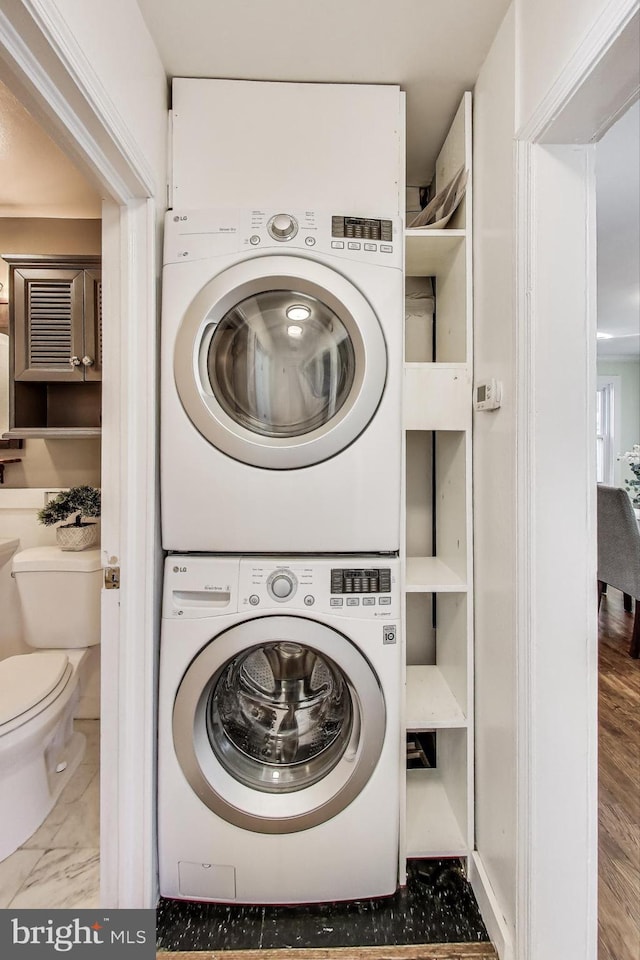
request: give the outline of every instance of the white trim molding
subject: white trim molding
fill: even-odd
[[[536,520],[530,480],[534,458],[534,416],[535,404],[531,331],[531,272],[533,268],[533,236],[528,226],[531,207],[531,144],[519,141],[516,145],[516,235],[516,311],[517,321],[516,354],[517,414],[516,477],[516,539],[517,589],[516,612],[518,656],[516,661],[518,754],[517,842],[516,945],[518,959],[528,960],[534,922],[533,913],[536,905],[531,902],[531,804],[533,777],[532,767],[533,731],[535,725],[534,698],[530,679],[535,676],[534,662],[535,654],[535,590],[534,535]]]
[[[637,0],[611,0],[530,119],[518,133],[516,145],[517,207],[516,211],[518,440],[517,450],[518,790],[518,882],[515,956],[520,960],[595,960],[597,952],[597,666],[595,399],[596,387],[596,250],[594,149],[593,145],[638,93],[637,35],[640,5]]]
[[[103,420],[103,489],[114,492],[109,513],[102,521],[102,547],[104,563],[120,565],[121,589],[103,593],[102,693],[103,751],[111,759],[101,778],[101,904],[110,907],[154,907],[157,901],[155,825],[155,693],[157,676],[158,590],[159,537],[157,516],[156,409],[156,306],[153,273],[155,258],[155,204],[143,199],[121,206],[103,204],[104,347]]]
[[[101,776],[101,905],[110,908],[155,907],[158,893],[155,845],[155,701],[161,553],[157,513],[157,305],[156,298],[158,207],[164,209],[164,182],[158,186],[139,147],[53,0],[0,0],[0,76],[86,177],[109,198],[103,205],[103,398],[102,465],[103,511],[101,544],[104,564],[121,566],[121,589],[102,592],[101,688],[102,756]],[[158,111],[158,124],[164,123],[164,76],[157,70],[157,99],[147,109]]]
[[[519,149],[519,259],[518,378],[520,385],[518,476],[518,609],[519,769],[518,960],[595,960],[597,943],[597,677],[596,531],[595,512],[595,200],[594,147],[526,145]]]
[[[522,141],[556,143],[586,143],[598,140],[638,95],[637,41],[640,0],[610,0],[598,17],[555,82],[532,115],[517,133],[517,139]],[[594,121],[594,99],[608,105],[600,119]],[[615,71],[611,65],[617,60]]]
[[[78,164],[82,172],[92,175],[116,202],[124,203],[135,197],[161,196],[164,190],[156,185],[150,167],[116,108],[99,82],[78,42],[53,3],[42,0],[21,0],[17,3],[0,3],[0,59],[4,68],[0,73],[42,126]]]
[[[503,915],[479,854],[475,850],[469,861],[469,880],[475,896],[490,939],[496,949],[500,960],[515,960],[512,941],[506,920]]]

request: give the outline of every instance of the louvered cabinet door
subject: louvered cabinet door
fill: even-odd
[[[101,270],[97,268],[84,270],[84,352],[82,358],[86,380],[98,381],[102,379],[102,287]]]
[[[85,368],[81,361],[84,355],[84,269],[38,268],[15,269],[13,295],[15,348],[14,353],[14,380],[19,381],[81,381],[85,379]]]

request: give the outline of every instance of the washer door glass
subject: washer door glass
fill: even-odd
[[[223,669],[210,695],[207,710],[209,740],[219,760],[230,774],[249,787],[270,792],[287,792],[300,789],[320,780],[332,770],[341,758],[351,735],[353,711],[347,680],[336,664],[310,647],[285,641],[256,647],[238,656]]]
[[[381,756],[387,724],[385,701],[377,675],[363,652],[343,634],[324,624],[299,616],[265,616],[240,622],[214,637],[192,660],[180,682],[173,707],[173,739],[177,759],[188,784],[207,807],[229,823],[261,833],[292,833],[330,820],[356,798],[366,785]]]
[[[242,427],[265,437],[298,437],[309,433],[324,425],[340,410],[352,388],[355,375],[355,354],[352,341],[341,319],[319,299],[289,290],[275,290],[258,293],[243,300],[226,313],[217,326],[209,345],[207,367],[211,390],[226,413]]]

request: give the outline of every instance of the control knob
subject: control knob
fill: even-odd
[[[280,241],[285,241],[291,239],[296,235],[298,228],[296,220],[291,216],[287,214],[278,214],[271,219],[268,224],[268,231],[273,238]]]
[[[279,601],[283,601],[293,596],[297,588],[297,580],[294,574],[289,570],[278,570],[269,577],[267,583],[267,587],[268,591],[273,598]]]

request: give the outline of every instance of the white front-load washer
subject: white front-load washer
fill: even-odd
[[[398,560],[375,557],[286,558],[173,555],[166,558],[161,642],[158,745],[158,841],[160,893],[170,898],[252,903],[305,903],[387,895],[396,891],[398,873],[401,742],[400,715],[402,672]]]
[[[164,549],[186,552],[396,552],[400,545],[402,334],[402,237],[398,219],[366,219],[313,211],[172,211],[166,217],[162,312],[161,449],[162,536]]]

